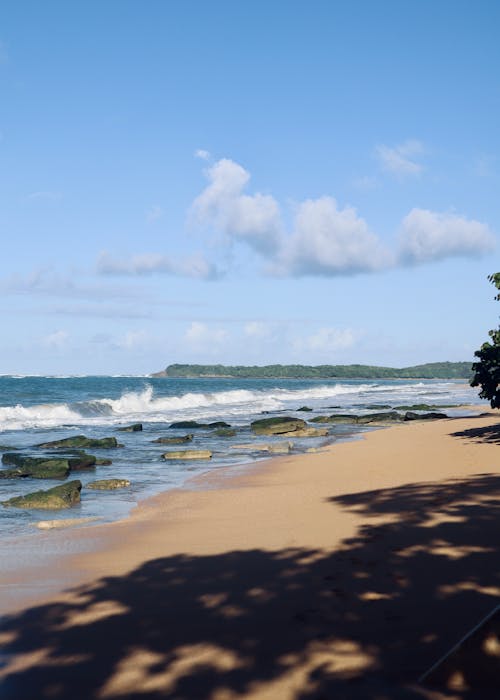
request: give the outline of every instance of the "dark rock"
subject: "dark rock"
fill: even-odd
[[[110,459],[102,459],[96,458],[95,466],[107,466],[112,465],[112,460]]]
[[[432,411],[435,409],[452,408],[460,406],[456,404],[442,405],[435,405],[425,404],[421,404],[406,405],[398,406],[394,407],[394,410],[409,411]]]
[[[188,434],[183,436],[167,437],[160,437],[152,441],[153,443],[166,444],[181,444],[193,441],[193,434]]]
[[[12,507],[28,509],[54,509],[56,510],[69,507],[80,502],[80,492],[83,484],[78,480],[74,480],[47,490],[38,491],[22,496],[15,497],[2,502],[3,507]]]
[[[313,409],[307,406],[303,406],[297,409],[296,408],[297,412],[312,412],[313,410]]]
[[[279,417],[256,420],[251,423],[251,428],[254,433],[264,435],[274,435],[284,433],[289,433],[297,430],[306,428],[307,426],[306,421],[286,416],[284,417]]]
[[[224,421],[218,421],[207,424],[207,427],[211,429],[224,428],[231,428],[231,425],[227,423]]]
[[[11,446],[0,445],[0,452],[13,451],[18,450],[19,448]]]
[[[404,418],[405,421],[424,420],[433,420],[449,418],[446,414],[442,413],[432,412],[426,413],[422,413],[418,414],[413,412],[406,412]]]
[[[168,429],[194,429],[207,428],[207,424],[202,424],[195,421],[178,421],[180,422],[175,422],[170,425]]]
[[[311,422],[320,423],[341,423],[352,424],[357,423],[357,416],[353,414],[335,414],[328,416],[317,416],[311,419]]]
[[[90,482],[86,485],[86,488],[97,490],[113,490],[130,486],[130,481],[126,479],[120,479],[115,478],[109,479],[98,480]]]
[[[74,448],[97,448],[106,449],[120,447],[122,446],[117,441],[115,437],[109,437],[98,439],[88,438],[82,435],[75,436],[50,442],[40,444],[36,447],[47,449]]]
[[[142,422],[130,425],[116,429],[121,432],[138,432],[143,430]]]

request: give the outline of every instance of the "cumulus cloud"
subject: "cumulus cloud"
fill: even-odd
[[[113,258],[108,252],[103,251],[98,258],[97,269],[100,274],[111,275],[139,276],[157,273],[201,279],[216,279],[219,275],[217,268],[200,254],[195,254],[182,259],[178,259],[156,253],[146,253],[133,256],[127,259]]]
[[[227,341],[229,334],[225,329],[220,327],[213,327],[201,322],[192,322],[184,334],[184,340],[191,350],[204,351],[208,353],[212,353],[222,346]]]
[[[408,140],[403,143],[392,147],[385,145],[380,145],[376,147],[375,152],[383,170],[399,177],[416,176],[422,172],[423,166],[419,163],[417,159],[424,151],[423,144],[417,140]]]
[[[69,337],[68,331],[63,330],[58,330],[49,334],[42,339],[42,344],[49,349],[54,350],[62,350],[67,344]]]
[[[259,193],[252,195],[245,194],[244,191],[250,179],[250,174],[240,165],[229,159],[221,159],[205,172],[209,183],[193,203],[192,212],[198,223],[212,227],[229,238],[243,240],[257,251],[266,254],[276,251],[280,243],[282,228],[279,205],[272,196]]]
[[[280,252],[280,258],[276,270],[281,274],[300,275],[323,275],[328,276],[373,271],[389,265],[391,261],[391,254],[384,247],[363,218],[359,217],[355,209],[350,206],[340,210],[334,198],[325,196],[314,200],[307,200],[299,205],[295,219],[294,232],[285,241]]]
[[[489,227],[481,222],[451,213],[441,213],[415,208],[403,219],[400,237],[400,258],[403,263],[419,263],[459,256],[478,256],[492,250],[495,246],[495,239]]]
[[[329,353],[350,348],[354,345],[357,340],[358,334],[349,328],[341,329],[333,327],[322,327],[310,335],[293,339],[293,346],[296,351],[316,353]]]

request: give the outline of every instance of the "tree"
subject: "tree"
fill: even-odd
[[[474,375],[470,383],[472,387],[481,386],[480,397],[489,400],[492,408],[500,408],[500,328],[488,331],[492,342],[485,342],[478,351],[475,352],[475,356],[480,359],[472,364],[472,368]],[[496,273],[489,276],[488,280],[493,283],[498,290],[500,290],[500,273]],[[500,292],[496,295],[495,299],[500,301]]]

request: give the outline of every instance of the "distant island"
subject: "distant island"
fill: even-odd
[[[347,365],[321,365],[315,366],[293,365],[238,366],[186,364],[172,364],[162,371],[154,373],[150,377],[203,378],[261,378],[324,379],[336,378],[347,379],[460,379],[469,380],[472,374],[471,362],[438,362],[402,368],[383,367],[357,364]]]

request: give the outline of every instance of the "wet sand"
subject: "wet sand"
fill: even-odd
[[[0,673],[4,698],[159,698],[229,700],[240,698],[302,700],[329,698],[483,698],[467,690],[468,678],[455,673],[446,690],[432,691],[418,686],[418,677],[497,605],[500,592],[498,518],[500,506],[499,417],[491,413],[482,416],[400,425],[367,434],[359,441],[335,445],[324,452],[272,459],[233,477],[228,473],[198,481],[198,489],[173,491],[143,503],[127,521],[75,530],[40,533],[56,552],[46,567],[42,555],[22,569],[2,572],[0,580],[5,616],[0,632],[5,664]],[[78,554],[56,555],[58,545]]]

